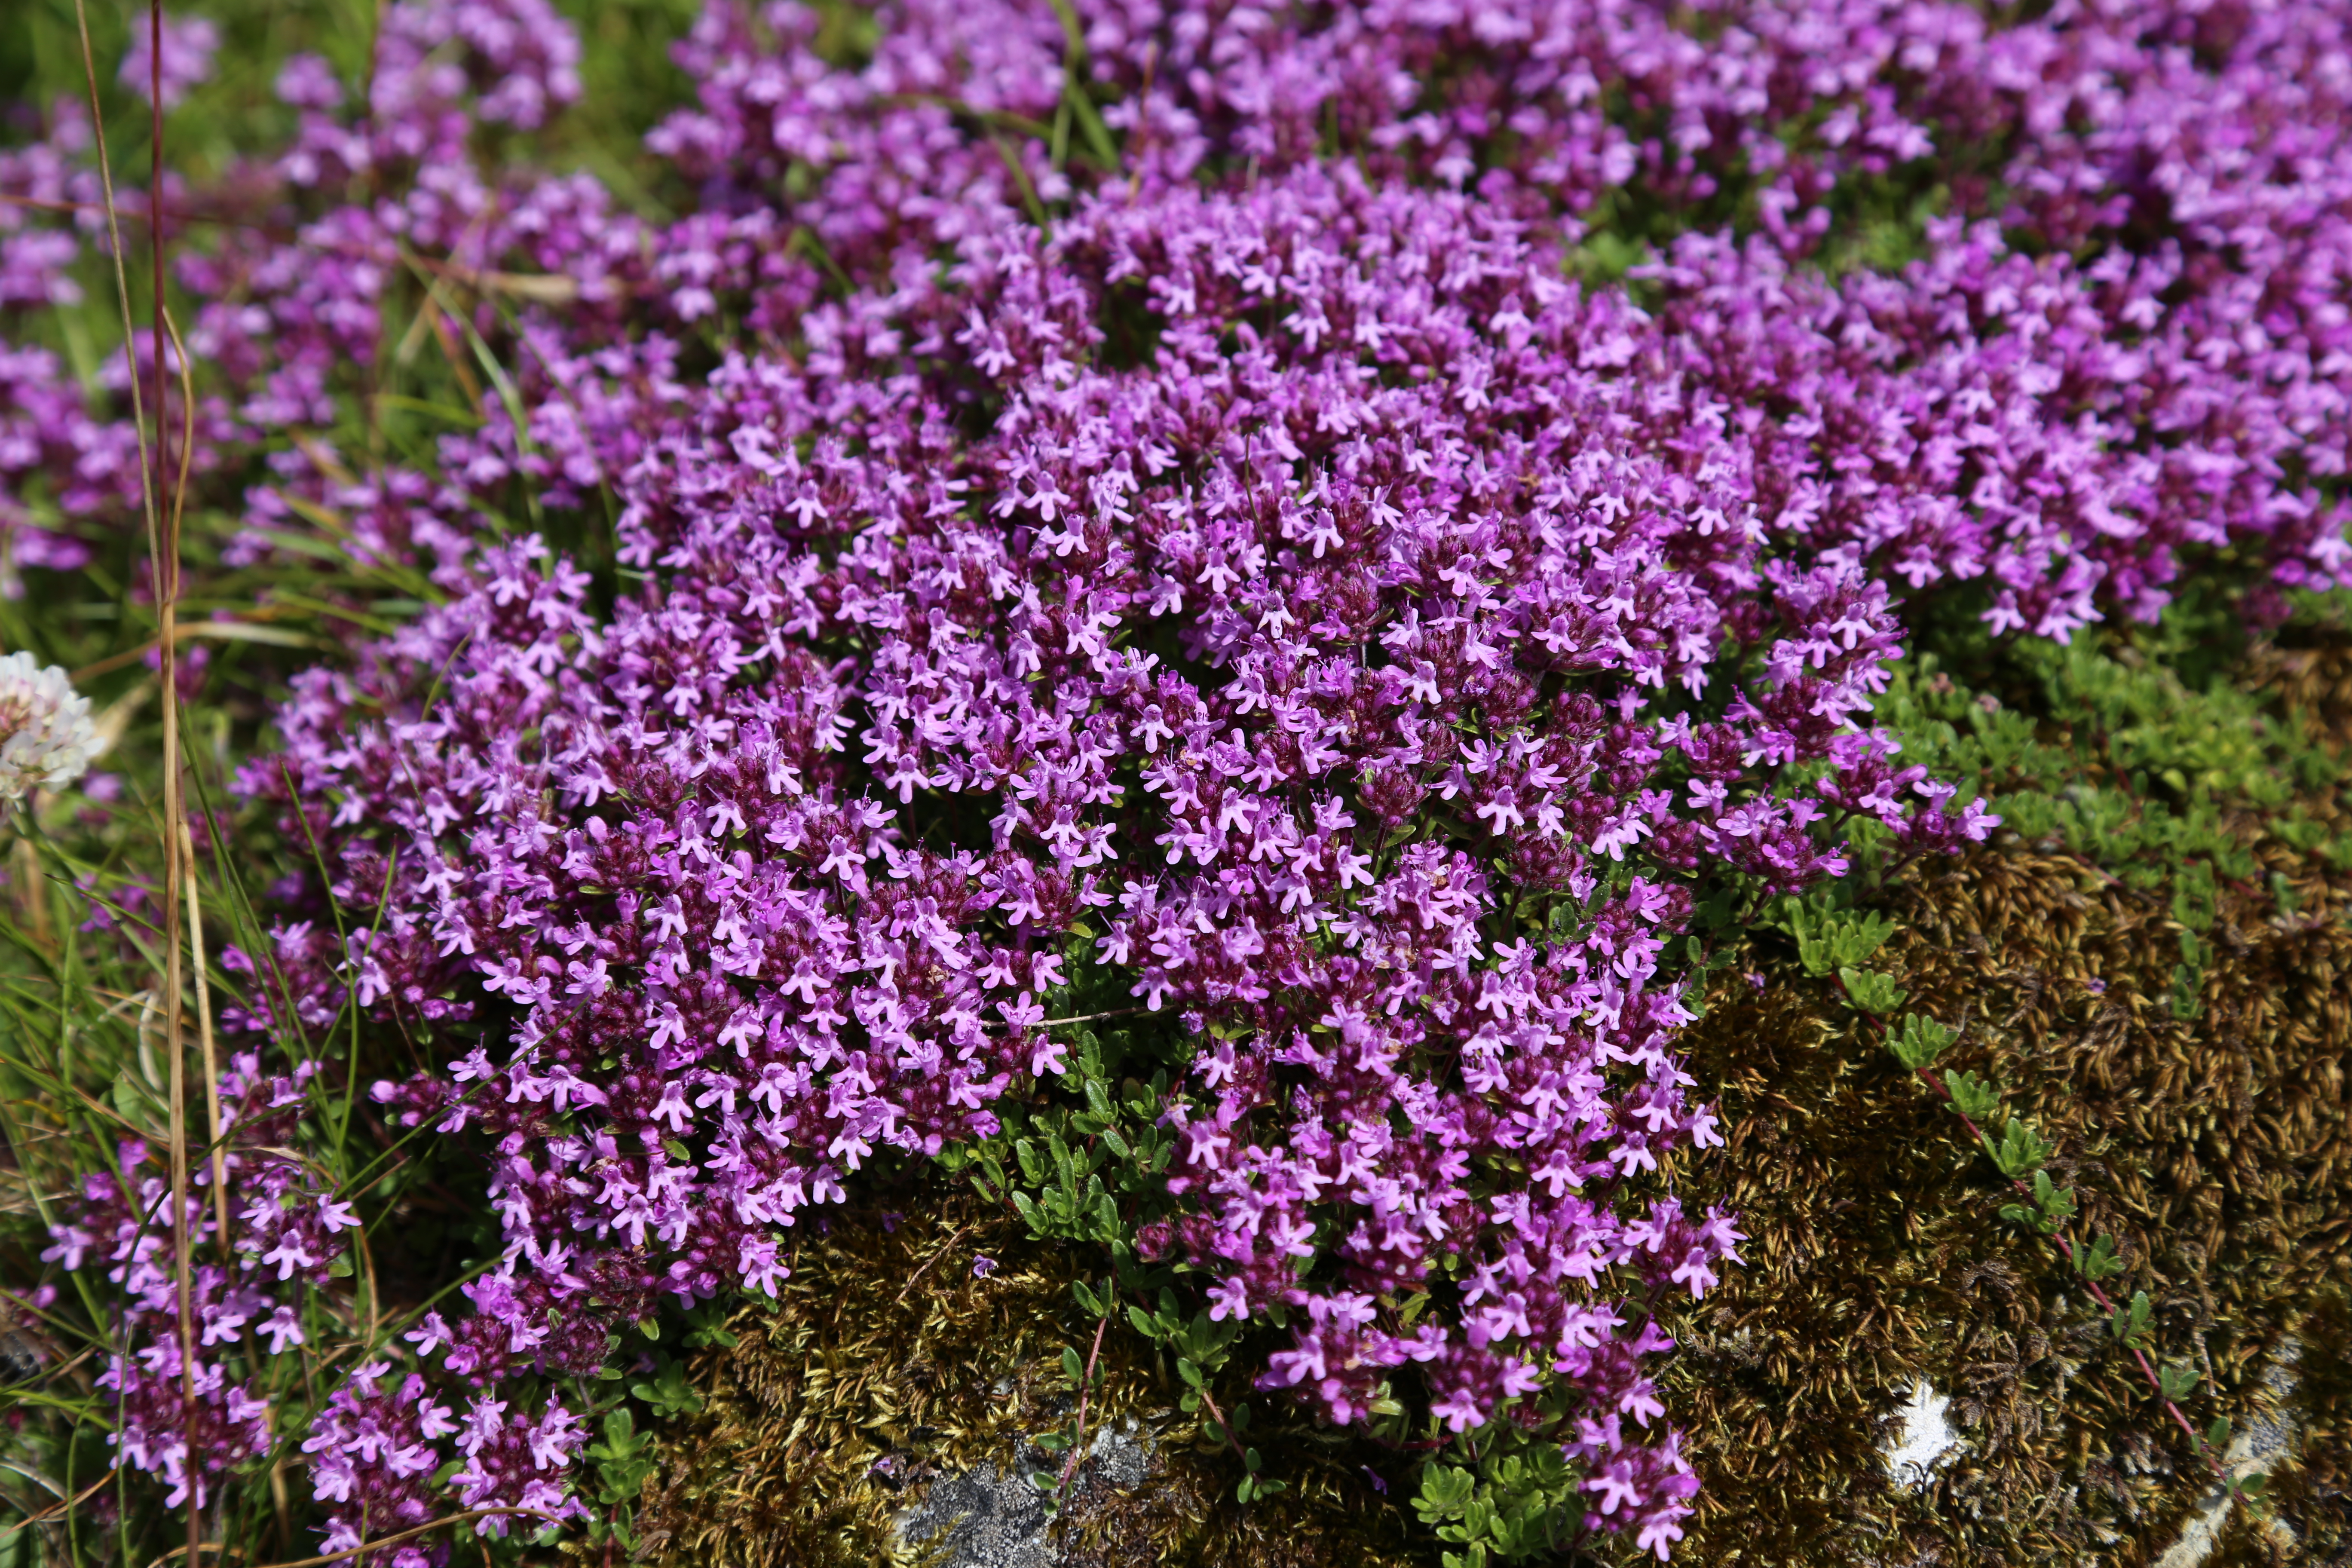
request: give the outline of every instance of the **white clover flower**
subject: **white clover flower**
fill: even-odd
[[[0,658],[0,800],[19,800],[36,787],[62,785],[80,776],[102,747],[89,713],[89,700],[74,692],[64,668],[37,666],[29,653],[18,652]]]

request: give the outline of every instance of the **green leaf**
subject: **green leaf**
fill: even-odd
[[[2052,1146],[2039,1137],[2021,1117],[2008,1120],[1998,1142],[1989,1135],[1984,1141],[1986,1149],[2003,1173],[2012,1179],[2021,1179],[2030,1173],[2038,1173],[2053,1150]]]
[[[2195,1018],[2200,1010],[2202,973],[2196,967],[2184,963],[2174,966],[2170,978],[2169,1005],[2171,1016],[2177,1019],[2187,1020]]]
[[[1876,952],[1897,929],[1893,921],[1874,910],[1858,921],[1851,919],[1843,921],[1832,938],[1833,955],[1840,963],[1858,965]]]
[[[1887,1047],[1906,1069],[1916,1071],[1926,1068],[1958,1038],[1958,1031],[1916,1014],[1907,1014],[1903,1019],[1899,1031],[1890,1031]]]
[[[2273,871],[2270,874],[2268,884],[2275,905],[2281,914],[2290,916],[2299,912],[2301,906],[2301,898],[2284,872]]]
[[[2208,861],[2197,860],[2182,865],[2176,873],[2173,903],[2174,919],[2189,930],[2200,932],[2210,929],[2214,921],[2216,888],[2212,867]]]
[[[1084,1368],[1079,1357],[1073,1348],[1066,1346],[1062,1349],[1061,1361],[1066,1376],[1072,1385],[1076,1386],[1084,1381]]]
[[[2222,1450],[2226,1448],[2231,1434],[2231,1424],[2226,1416],[2216,1416],[2209,1426],[2202,1437],[2207,1446],[2215,1450]]]
[[[1892,1013],[1909,994],[1890,977],[1874,971],[1864,971],[1846,966],[1839,968],[1838,974],[1844,986],[1850,1003],[1862,1011],[1879,1016]]]
[[[655,1378],[630,1384],[630,1394],[652,1405],[656,1415],[666,1419],[700,1410],[703,1405],[702,1397],[688,1380],[682,1363],[670,1362],[661,1366]]]
[[[1825,977],[1845,967],[1859,966],[1879,949],[1896,928],[1891,921],[1874,911],[1859,919],[1848,912],[1832,910],[1821,901],[1790,899],[1781,901],[1782,919],[1797,943],[1801,962],[1809,975]]]
[[[1944,1081],[1954,1106],[1959,1112],[1980,1123],[1990,1121],[2000,1110],[1998,1092],[1974,1072],[1960,1073],[1947,1069],[1944,1075]]]
[[[2114,1338],[2126,1344],[2136,1344],[2149,1337],[2153,1330],[2152,1306],[2145,1289],[2135,1291],[2127,1305],[2116,1306],[2108,1324]]]
[[[2111,1237],[2102,1235],[2095,1239],[2087,1249],[2078,1249],[2075,1255],[2076,1270],[2090,1279],[2096,1280],[2121,1273],[2124,1267]]]
[[[2200,1379],[2194,1368],[2179,1363],[2166,1363],[2158,1368],[2159,1387],[2163,1397],[2169,1401],[2178,1402],[2189,1396],[2198,1386]]]
[[[2073,1188],[2056,1188],[2045,1171],[2037,1170],[2034,1175],[2035,1203],[2040,1211],[2038,1227],[2044,1235],[2054,1235],[2075,1212],[2076,1205]]]
[[[1412,1506],[1425,1525],[1461,1517],[1475,1489],[1475,1479],[1470,1472],[1433,1462],[1423,1468],[1420,1495],[1414,1499]]]

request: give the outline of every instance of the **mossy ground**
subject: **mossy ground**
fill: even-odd
[[[1057,1476],[1062,1465],[1027,1439],[1074,1416],[1074,1400],[1059,1360],[1063,1347],[1092,1348],[1069,1289],[1086,1262],[1067,1247],[1032,1240],[1011,1213],[935,1194],[918,1212],[856,1212],[805,1237],[777,1303],[742,1310],[729,1321],[736,1342],[702,1352],[691,1370],[705,1405],[667,1433],[666,1468],[648,1481],[639,1533],[646,1560],[684,1568],[808,1568],[925,1560],[924,1543],[896,1541],[891,1522],[934,1477],[987,1464]],[[1175,1405],[1181,1387],[1158,1347],[1121,1325],[1103,1334],[1101,1389],[1087,1401],[1087,1429],[1123,1428],[1148,1441],[1152,1456],[1145,1486],[1124,1493],[1077,1476],[1056,1528],[1063,1563],[1267,1564],[1271,1568],[1344,1563],[1379,1568],[1421,1562],[1409,1515],[1384,1504],[1376,1471],[1357,1468],[1356,1444],[1297,1419],[1270,1421],[1259,1443],[1280,1452],[1288,1490],[1245,1509],[1234,1500],[1233,1456],[1201,1445]],[[1230,1403],[1245,1386],[1218,1390]]]
[[[1692,1168],[1688,1186],[1737,1205],[1748,1232],[1747,1264],[1717,1296],[1677,1315],[1685,1347],[1669,1377],[1672,1407],[1696,1428],[1707,1485],[1692,1542],[1704,1562],[2148,1563],[2166,1546],[2210,1479],[2055,1247],[1998,1217],[2008,1186],[1937,1098],[1903,1071],[1824,983],[1783,979],[1744,995],[1740,978],[1691,1035],[1694,1072],[1724,1087],[1732,1131],[1727,1158]],[[2336,978],[2352,960],[2352,934],[2316,915],[2227,924],[2199,1019],[2183,1023],[2168,1011],[2178,927],[2144,895],[2102,882],[2073,858],[1990,850],[1898,889],[1889,904],[1905,921],[1892,957],[1916,1007],[1970,1025],[1950,1064],[2005,1085],[2009,1104],[2059,1145],[2051,1170],[2083,1203],[2082,1234],[2108,1233],[2157,1306],[2158,1354],[2199,1364],[2210,1378],[2184,1407],[2200,1427],[2217,1415],[2242,1423],[2269,1402],[2263,1375],[2288,1335],[2311,1343],[2346,1285],[2347,1103],[2342,1064],[2352,1020]],[[1965,1450],[1920,1493],[1897,1491],[1879,1461],[1886,1415],[1916,1375],[1948,1393]],[[2280,1511],[2321,1563],[2351,1542],[2342,1500],[2285,1484]]]

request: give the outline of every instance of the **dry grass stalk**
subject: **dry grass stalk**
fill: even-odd
[[[85,0],[74,2],[121,318],[142,481],[142,504],[149,544],[151,582],[157,605],[163,706],[163,920],[164,1037],[170,1044],[170,1156],[183,1395],[190,1418],[188,1552],[193,1559],[201,1545],[201,1509],[196,1502],[193,1478],[198,1460],[193,1437],[194,1349],[184,1050],[182,1047],[182,948],[178,931],[185,811],[180,779],[175,624],[179,518],[193,442],[193,399],[184,394],[191,367],[181,354],[185,432],[181,444],[181,465],[168,506],[162,492],[166,458],[164,343],[170,339],[164,304],[164,238],[161,215],[163,174],[162,0],[150,0],[152,166],[149,212],[154,291],[154,441],[150,441],[130,300],[120,219]]]

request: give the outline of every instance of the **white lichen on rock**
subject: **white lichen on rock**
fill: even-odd
[[[1927,1483],[1935,1468],[1959,1441],[1945,1416],[1950,1402],[1923,1379],[1915,1382],[1908,1403],[1898,1412],[1899,1426],[1885,1451],[1887,1468],[1897,1487],[1915,1490]]]
[[[1043,1450],[1025,1444],[1013,1463],[1002,1469],[989,1463],[934,1481],[916,1504],[899,1515],[893,1525],[899,1547],[933,1550],[940,1568],[1052,1568],[1057,1560],[1049,1530],[1054,1512],[1038,1481],[1053,1479],[1061,1464]],[[1131,1493],[1148,1479],[1154,1440],[1130,1420],[1116,1428],[1098,1428],[1090,1437],[1072,1490],[1080,1496],[1101,1489]]]

